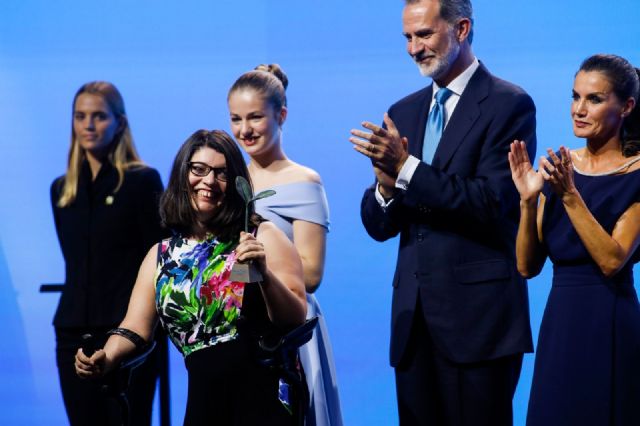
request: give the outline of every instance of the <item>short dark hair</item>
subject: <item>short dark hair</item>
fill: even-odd
[[[461,19],[467,18],[471,21],[471,27],[467,39],[470,45],[473,40],[473,25],[474,27],[473,10],[472,5],[470,0],[439,0],[440,8],[440,17],[450,24],[452,25],[457,23]],[[405,0],[405,5],[420,3],[423,0]]]
[[[174,160],[168,185],[160,200],[160,215],[164,226],[181,233],[189,233],[193,228],[196,222],[196,216],[192,204],[192,192],[188,178],[189,170],[188,163],[196,152],[206,146],[224,155],[225,159],[228,178],[222,206],[206,225],[208,229],[221,241],[231,241],[237,238],[244,225],[245,202],[236,190],[235,182],[236,176],[242,176],[251,184],[250,177],[245,162],[239,149],[231,137],[225,132],[221,130],[198,130],[189,137],[181,146]],[[260,218],[254,214],[253,205],[249,205],[249,214],[252,219],[252,225],[256,226]]]
[[[262,95],[266,102],[271,105],[276,113],[280,112],[282,108],[287,106],[286,91],[288,84],[288,79],[281,67],[277,64],[268,64],[270,65],[261,64],[251,71],[245,73],[236,80],[228,92],[228,98],[236,91],[249,89],[253,90]]]
[[[636,105],[629,115],[624,118],[621,137],[622,141],[622,151],[625,156],[632,156],[640,152],[640,109],[637,105],[639,99],[640,89],[640,71],[636,68],[624,58],[611,54],[596,54],[585,59],[582,63],[578,72],[582,71],[587,72],[601,72],[609,82],[616,97],[623,102],[630,98],[635,98]]]

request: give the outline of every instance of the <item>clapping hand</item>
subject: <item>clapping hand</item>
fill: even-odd
[[[527,201],[537,200],[538,195],[542,189],[544,182],[543,174],[534,170],[527,151],[525,142],[516,140],[510,146],[510,151],[508,155],[512,178],[522,200]]]
[[[540,161],[541,166],[540,171],[545,181],[549,182],[553,190],[559,195],[563,195],[576,192],[574,181],[574,174],[573,165],[569,148],[562,146],[559,148],[560,154],[560,158],[551,149],[547,149],[551,161],[543,156]]]
[[[352,135],[349,139],[356,150],[371,160],[379,184],[382,195],[386,197],[391,196],[395,189],[395,183],[398,174],[408,157],[408,141],[406,137],[401,137],[392,119],[385,113],[383,118],[386,128],[382,127],[370,122],[363,122],[362,126],[372,132],[367,132],[355,129],[350,130]]]

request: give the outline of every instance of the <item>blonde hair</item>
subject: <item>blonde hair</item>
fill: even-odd
[[[112,83],[101,81],[95,81],[84,84],[76,93],[73,99],[72,112],[72,129],[71,144],[69,152],[67,170],[62,182],[61,194],[57,203],[57,207],[65,207],[69,205],[76,199],[77,193],[79,176],[82,164],[86,157],[85,151],[80,146],[77,141],[73,124],[73,117],[77,98],[82,94],[86,93],[102,97],[116,117],[119,122],[119,128],[110,145],[107,160],[116,168],[118,175],[118,181],[114,193],[119,190],[124,180],[125,171],[133,167],[139,167],[144,165],[136,150],[126,115],[123,98],[117,88]]]

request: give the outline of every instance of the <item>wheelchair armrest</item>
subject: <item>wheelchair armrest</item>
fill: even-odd
[[[261,338],[259,342],[260,348],[267,352],[286,351],[293,349],[296,349],[308,342],[311,338],[318,321],[318,317],[313,317],[306,321],[301,325],[297,327],[279,339],[275,344],[271,345]]]
[[[119,398],[123,396],[129,385],[132,371],[134,369],[144,362],[146,359],[155,348],[156,342],[152,341],[142,352],[136,354],[130,358],[125,360],[115,369],[110,372],[104,377],[101,389],[103,393]]]
[[[127,360],[123,361],[119,367],[120,370],[129,369],[133,369],[142,364],[152,351],[155,349],[156,343],[155,341],[151,341],[142,352]]]

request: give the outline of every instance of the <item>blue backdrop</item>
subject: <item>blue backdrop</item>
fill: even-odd
[[[308,2],[291,0],[197,1],[171,2],[114,0],[106,2],[25,0],[0,4],[0,301],[0,424],[66,424],[55,368],[53,329],[51,323],[58,295],[38,293],[39,283],[64,281],[64,268],[53,225],[48,196],[49,182],[64,172],[69,143],[72,95],[83,82],[99,79],[113,81],[123,93],[137,146],[146,162],[160,171],[166,183],[170,164],[179,145],[197,128],[229,128],[225,94],[236,77],[260,63],[280,63],[290,78],[288,119],[285,125],[284,146],[290,157],[317,170],[323,177],[330,203],[332,220],[325,279],[317,295],[325,312],[333,343],[346,425],[385,425],[397,423],[393,376],[387,361],[392,273],[396,255],[397,240],[381,244],[369,239],[359,221],[359,202],[363,189],[374,179],[367,161],[354,152],[348,140],[349,130],[364,120],[381,121],[383,112],[393,101],[428,84],[406,53],[400,18],[403,1],[373,2],[366,0]],[[474,52],[492,72],[525,88],[537,102],[539,151],[564,144],[574,148],[584,143],[572,136],[569,109],[573,75],[582,59],[596,52],[618,53],[640,66],[640,9],[636,0],[619,0],[606,4],[599,0],[536,1],[476,0]],[[184,368],[180,356],[172,349],[172,408],[174,425],[182,423],[186,394]],[[550,271],[547,267],[539,277],[530,281],[531,315],[535,338],[549,289]],[[514,404],[517,425],[523,425],[531,378],[533,355],[527,355]]]

